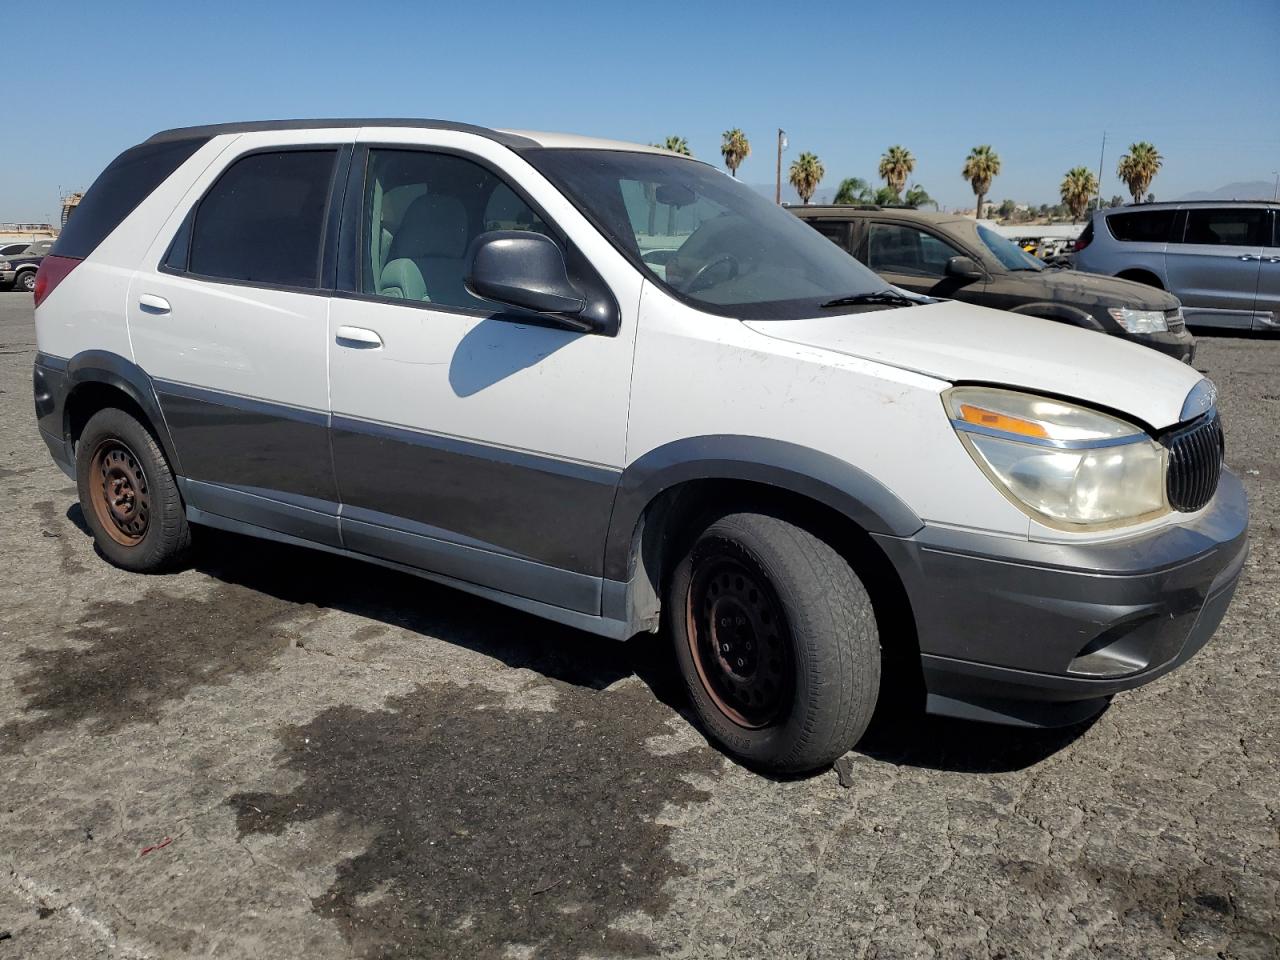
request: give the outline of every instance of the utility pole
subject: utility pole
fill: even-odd
[[[1273,193],[1273,201],[1280,200],[1280,171],[1273,171],[1273,174],[1276,178],[1276,184]]]
[[[1098,177],[1098,196],[1097,209],[1101,211],[1102,205],[1102,187],[1103,167],[1107,134],[1104,129],[1100,154]]]
[[[778,127],[777,137],[776,175],[775,196],[775,203],[781,205],[781,163],[782,153],[786,145],[785,131]]]

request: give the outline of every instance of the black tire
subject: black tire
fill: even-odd
[[[14,282],[14,288],[20,290],[27,292],[34,292],[35,286],[36,272],[28,270],[18,275]]]
[[[705,729],[726,751],[751,766],[779,773],[798,773],[826,766],[855,746],[868,726],[876,705],[881,671],[881,653],[875,616],[869,594],[846,560],[831,546],[804,529],[771,516],[737,512],[718,518],[704,529],[673,572],[666,604],[678,662],[692,703]]]
[[[83,514],[101,552],[116,566],[135,572],[158,572],[179,566],[190,548],[191,536],[179,490],[165,456],[150,431],[131,414],[118,408],[104,408],[88,419],[76,447],[77,488]]]

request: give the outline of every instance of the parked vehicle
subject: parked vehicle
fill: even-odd
[[[0,257],[16,256],[22,254],[32,245],[30,241],[21,241],[0,245]]]
[[[1077,269],[1134,280],[1173,293],[1181,300],[1188,325],[1253,330],[1280,330],[1280,204],[1263,202],[1201,201],[1177,203],[1152,203],[1098,211],[1076,243],[1074,258]]]
[[[36,276],[40,265],[55,241],[45,240],[29,244],[23,252],[5,257],[8,267],[0,267],[0,285],[10,288],[30,292],[34,292]]]
[[[1212,636],[1232,596],[1247,550],[1244,487],[1222,464],[1222,433],[1212,384],[1189,367],[1136,345],[1061,324],[900,292],[777,206],[703,162],[635,145],[435,122],[368,120],[248,123],[167,131],[126,152],[98,178],[42,266],[36,287],[35,405],[41,433],[56,463],[76,481],[85,518],[104,557],[127,571],[155,571],[181,563],[198,524],[303,545],[421,575],[604,637],[625,639],[666,626],[691,700],[710,737],[739,759],[772,770],[809,770],[856,744],[877,704],[884,665],[911,664],[935,713],[1025,725],[1073,723],[1192,657]],[[652,266],[641,250],[675,250]]]
[[[959,215],[931,213],[913,209],[834,205],[790,208],[792,212],[896,286],[911,291],[1052,320],[1132,340],[1189,363],[1194,357],[1195,339],[1186,331],[1179,302],[1172,296],[1131,281],[1106,279],[1060,269],[1053,269],[989,227]]]

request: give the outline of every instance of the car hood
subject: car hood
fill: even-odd
[[[1047,269],[1039,272],[1021,272],[1015,274],[1051,292],[1051,299],[1072,303],[1079,306],[1094,304],[1105,306],[1128,306],[1133,308],[1165,311],[1177,308],[1180,303],[1173,295],[1145,284],[1134,281],[1070,270]]]
[[[920,306],[829,315],[806,319],[744,321],[749,328],[763,335],[893,366],[948,381],[996,384],[1075,399],[1126,414],[1158,430],[1179,422],[1186,396],[1203,377],[1194,369],[1144,346],[1072,326],[953,301],[944,301]]]

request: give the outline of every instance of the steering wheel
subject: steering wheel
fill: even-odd
[[[731,280],[737,277],[740,271],[740,264],[737,258],[728,253],[723,253],[705,263],[697,269],[683,287],[683,292],[692,293],[699,289],[698,283],[713,269],[722,264],[729,264],[733,270],[726,279]]]

